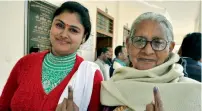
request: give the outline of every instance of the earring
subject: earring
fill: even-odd
[[[82,41],[83,44],[85,41],[85,37]]]

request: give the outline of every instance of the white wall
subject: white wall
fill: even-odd
[[[194,31],[199,32],[201,32],[201,8],[200,6],[198,10],[197,17],[195,19],[195,26]]]
[[[0,16],[1,14],[0,21],[0,52],[1,50],[0,57],[0,93],[7,79],[12,68],[18,59],[22,57],[24,53],[24,1],[0,1]]]
[[[159,13],[164,14],[164,9],[159,7],[153,7],[148,5],[143,2],[137,1],[120,1],[119,4],[119,16],[118,29],[119,27],[118,32],[118,39],[117,43],[118,45],[122,45],[123,37],[123,26],[127,24],[128,24],[129,28],[131,28],[131,26],[134,20],[141,14],[145,12],[155,12]]]

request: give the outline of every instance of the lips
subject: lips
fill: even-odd
[[[148,62],[156,62],[156,60],[154,59],[140,58],[136,59],[139,61]]]
[[[61,44],[66,44],[71,43],[63,39],[57,39],[56,37],[56,41],[60,43]]]
[[[64,44],[67,43],[66,41],[62,40],[59,40],[57,41]]]

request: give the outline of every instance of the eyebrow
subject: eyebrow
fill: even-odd
[[[135,37],[139,37],[148,38],[146,36],[137,36]]]
[[[166,39],[161,37],[155,36],[154,36],[153,35],[152,40],[155,39]],[[137,36],[135,37],[141,37],[146,38],[148,37],[142,36]]]
[[[62,24],[66,26],[67,25],[70,27],[75,28],[79,30],[81,29],[78,27],[78,26],[66,24],[61,20],[60,19],[56,19],[56,21],[60,21]]]
[[[152,37],[152,39],[164,39],[164,38],[156,36]]]
[[[147,37],[143,36],[133,36],[136,37],[141,37],[146,39],[147,41]]]

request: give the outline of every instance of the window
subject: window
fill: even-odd
[[[114,27],[113,29],[114,21],[113,17],[112,17],[106,13],[99,9],[97,11],[97,32],[108,36],[111,37],[113,37]]]

